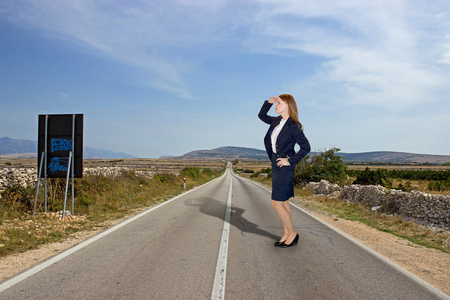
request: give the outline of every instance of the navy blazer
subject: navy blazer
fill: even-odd
[[[277,138],[276,144],[277,157],[288,158],[290,165],[295,165],[310,152],[310,145],[308,140],[296,122],[289,118],[284,125]],[[274,129],[280,122],[282,118],[281,116],[276,117],[268,116],[267,113],[273,105],[266,100],[263,105],[258,115],[259,118],[264,122],[270,125],[270,126],[264,138],[265,148],[270,160],[272,160],[273,151],[272,150],[271,135]],[[300,150],[296,153],[294,149],[296,143],[300,146]]]

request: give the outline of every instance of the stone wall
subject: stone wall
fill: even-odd
[[[367,207],[389,214],[401,216],[407,220],[413,220],[421,224],[450,230],[450,196],[431,194],[416,191],[406,192],[395,190],[389,190],[381,186],[365,185],[352,185],[342,188],[337,185],[329,183],[328,181],[323,180],[318,183],[309,183],[308,186],[314,193],[329,196],[338,197],[345,201],[361,203]]]
[[[5,189],[14,185],[20,185],[26,187],[31,186],[35,186],[37,182],[37,172],[36,168],[5,168],[0,170],[0,193],[4,191]],[[111,177],[115,177],[121,175],[123,171],[128,171],[133,170],[129,168],[117,167],[97,167],[95,168],[84,168],[83,175],[101,175]],[[156,172],[140,170],[134,170],[135,173],[149,178],[152,178]],[[175,172],[170,173],[177,176],[180,174]]]
[[[97,167],[95,168],[84,168],[83,171],[83,175],[101,175],[109,177],[116,177],[121,175],[123,171],[129,171],[133,170],[137,175],[141,175],[146,177],[153,178],[154,174],[156,174],[157,173],[152,171],[134,170],[130,168],[120,167]]]
[[[6,168],[0,170],[0,192],[4,191],[8,187],[15,185],[20,185],[26,187],[35,185],[37,181],[37,172],[35,168]]]

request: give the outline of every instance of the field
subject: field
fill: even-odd
[[[439,171],[444,170],[450,170],[450,166],[436,165],[423,165],[401,164],[388,164],[384,165],[374,164],[349,164],[347,166],[349,170],[363,170],[368,167],[372,170],[381,169],[394,170],[435,170]],[[262,169],[268,168],[271,166],[270,161],[262,160],[241,160],[236,166],[236,168],[241,169],[252,170],[256,172]]]
[[[177,171],[189,166],[195,166],[201,168],[212,168],[210,169],[222,168],[227,160],[202,160],[164,159],[132,158],[134,159],[85,159],[83,163],[84,167],[127,167],[139,170],[157,171],[166,172]],[[377,164],[347,164],[349,170],[363,170],[368,167],[372,170],[381,169],[394,170],[450,170],[450,166],[436,165],[391,164],[381,165]],[[25,168],[37,166],[37,159],[33,158],[8,158],[0,157],[0,169],[7,167]],[[239,160],[235,166],[239,169],[244,169],[256,171],[270,167],[270,160]]]

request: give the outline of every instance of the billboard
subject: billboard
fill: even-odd
[[[39,115],[38,148],[38,166],[40,165],[42,153],[47,153],[45,162],[47,177],[52,178],[66,178],[69,167],[69,155],[73,148],[72,158],[74,167],[73,172],[74,178],[81,178],[83,171],[83,114],[61,114],[59,115]]]

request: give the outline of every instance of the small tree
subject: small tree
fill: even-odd
[[[348,167],[343,162],[342,158],[335,153],[341,150],[337,148],[332,148],[310,158],[309,156],[305,157],[297,166],[293,184],[300,185],[310,182],[318,182],[323,179],[324,179],[332,183],[336,183],[342,186],[348,178],[346,172]]]

